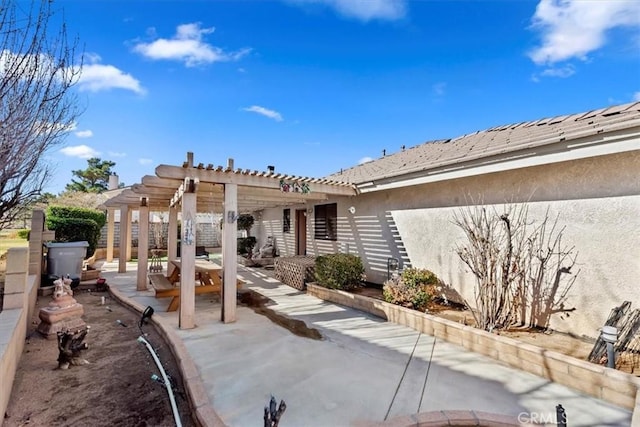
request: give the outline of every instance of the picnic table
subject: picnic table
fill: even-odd
[[[167,310],[169,312],[178,310],[180,302],[180,279],[181,259],[174,259],[169,261],[176,267],[168,278],[161,273],[152,273],[148,275],[149,281],[155,291],[155,298],[172,297]],[[195,294],[216,293],[220,293],[222,288],[222,283],[220,277],[221,267],[213,263],[203,260],[195,259],[195,266],[196,274],[200,284],[194,288]]]
[[[148,278],[155,291],[155,298],[173,297],[167,309],[168,312],[175,311],[178,309],[180,302],[180,277],[181,261],[179,258],[168,261],[175,266],[174,270],[168,278],[161,273],[148,274]],[[221,277],[222,267],[209,261],[196,259],[195,263],[196,279],[201,283],[193,288],[196,295],[208,293],[222,293],[222,282]],[[244,282],[237,280],[237,287],[241,287]]]
[[[215,285],[222,286],[220,275],[222,271],[222,267],[214,263],[201,259],[195,259],[195,266],[196,276],[200,281],[201,285]],[[180,281],[181,259],[172,259],[170,261],[175,267],[172,273],[169,277],[169,280],[173,283]]]

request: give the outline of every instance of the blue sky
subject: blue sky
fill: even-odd
[[[381,156],[383,149],[390,153],[434,139],[451,138],[493,126],[582,111],[640,100],[640,2],[617,0],[448,0],[283,0],[173,1],[63,0],[54,4],[63,10],[70,34],[78,36],[85,53],[83,73],[76,87],[84,110],[63,146],[49,154],[58,172],[46,190],[57,194],[72,178],[71,170],[86,168],[86,159],[93,156],[116,162],[115,171],[126,185],[134,184],[160,164],[182,164],[188,151],[194,151],[196,162],[225,165],[230,156],[238,168],[264,170],[273,164],[278,172],[318,178]]]

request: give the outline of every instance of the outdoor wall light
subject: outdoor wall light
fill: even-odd
[[[239,215],[237,215],[235,211],[228,211],[227,214],[227,220],[229,223],[233,223],[237,220]]]
[[[349,213],[351,214],[355,214],[356,210],[357,209],[353,206],[352,206],[348,208]]]

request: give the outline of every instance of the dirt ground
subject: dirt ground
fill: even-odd
[[[138,326],[140,315],[110,298],[108,292],[93,292],[76,290],[73,297],[84,306],[84,320],[91,328],[85,340],[89,347],[82,355],[91,363],[84,365],[72,366],[67,370],[57,369],[58,352],[56,339],[47,340],[36,331],[39,307],[46,306],[51,300],[50,296],[38,297],[38,303],[13,386],[11,397],[5,416],[3,425],[8,427],[29,426],[137,426],[174,426],[175,422],[167,391],[162,384],[151,379],[152,374],[162,376],[146,346],[136,340],[142,333]],[[179,371],[171,352],[151,324],[142,325],[145,336],[155,350],[165,370],[172,378],[175,385],[175,398],[183,425],[190,427],[196,425],[190,416],[190,412]],[[104,295],[105,305],[100,303]],[[121,321],[126,327],[116,321]]]

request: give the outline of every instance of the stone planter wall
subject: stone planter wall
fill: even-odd
[[[9,248],[7,255],[7,269],[5,279],[3,305],[0,316],[0,414],[4,415],[7,408],[19,362],[24,349],[29,325],[36,307],[37,293],[40,283],[40,271],[35,274],[29,274],[29,248]],[[0,426],[4,420],[0,417]]]
[[[407,326],[424,333],[463,347],[468,350],[483,354],[513,367],[542,377],[611,403],[634,411],[634,420],[640,421],[640,378],[629,374],[515,340],[441,318],[392,304],[373,298],[325,288],[308,282],[307,293],[322,299],[364,311],[392,322]]]

